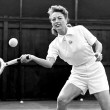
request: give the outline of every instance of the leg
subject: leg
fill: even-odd
[[[103,110],[110,110],[110,97],[109,90],[105,90],[107,91],[104,91],[97,93],[94,94],[100,105],[102,109]]]
[[[74,98],[81,94],[82,90],[81,92],[81,89],[70,83],[66,83],[62,89],[57,99],[57,110],[66,110],[67,106],[68,103]]]

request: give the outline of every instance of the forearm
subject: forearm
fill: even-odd
[[[101,61],[102,59],[103,58],[101,52],[102,54],[102,44],[98,41],[96,41],[95,44],[95,55],[97,59],[95,60],[97,61]]]
[[[42,66],[47,68],[51,68],[53,64],[49,61],[45,59],[39,58],[33,55],[31,55],[31,60]]]
[[[98,53],[102,53],[102,44],[98,41],[96,41],[95,48],[95,52]]]

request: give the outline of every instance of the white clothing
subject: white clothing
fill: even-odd
[[[101,62],[100,61],[96,61],[92,60],[87,63],[81,66],[72,68],[71,73],[71,74],[68,79],[66,83],[71,83],[73,84],[82,90],[82,93],[80,94],[84,95],[88,89],[89,91],[89,93],[92,94],[106,90],[109,90],[109,85],[107,80],[107,76],[106,75],[105,70]]]
[[[70,65],[72,65],[72,66],[71,74],[67,82],[71,83],[75,85],[81,89],[84,95],[86,92],[88,88],[90,93],[91,94],[105,90],[109,90],[109,87],[106,75],[105,70],[101,62],[97,62],[93,52],[92,45],[96,42],[97,38],[92,34],[84,27],[80,25],[79,26],[69,27],[66,35],[59,35],[53,40],[49,46],[49,48],[48,52],[47,57],[53,57],[56,61],[57,56],[58,56]]]
[[[67,34],[65,35],[59,35],[53,40],[49,46],[48,54],[47,57],[53,57],[56,61],[57,56],[58,56],[70,65],[78,66],[83,64],[87,62],[93,58],[95,59],[94,53],[92,49],[91,45],[93,45],[97,39],[96,38],[96,37],[91,34],[87,29],[80,25],[79,26],[69,27],[67,31]]]

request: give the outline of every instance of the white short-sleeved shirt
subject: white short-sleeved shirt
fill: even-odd
[[[61,35],[57,34],[59,35],[50,43],[48,51],[47,57],[53,57],[56,61],[57,56],[59,56],[59,57],[70,65],[78,66],[88,62],[89,61],[93,58],[95,58],[94,53],[92,47],[92,46],[95,42],[97,39],[94,35],[83,26],[81,25],[77,25],[79,26],[69,27],[68,27],[66,35]]]

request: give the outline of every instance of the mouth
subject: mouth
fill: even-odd
[[[55,26],[57,28],[59,28],[61,25],[61,23],[56,23]]]

